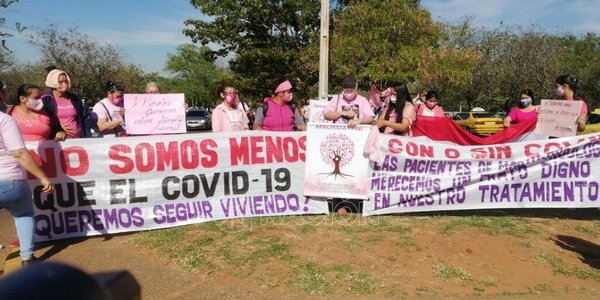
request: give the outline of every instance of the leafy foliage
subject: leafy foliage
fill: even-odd
[[[69,28],[63,31],[59,29],[57,25],[51,25],[37,31],[36,39],[31,39],[33,44],[40,48],[42,55],[42,63],[47,66],[53,65],[69,73],[72,82],[73,90],[81,99],[86,99],[90,104],[98,101],[106,96],[105,87],[106,82],[110,80],[123,84],[128,92],[132,89],[139,86],[143,78],[143,73],[139,66],[125,63],[124,57],[117,51],[113,45],[94,41],[77,28]]]
[[[214,45],[220,49],[210,51],[206,54],[214,59],[217,57],[234,56],[229,62],[231,71],[235,74],[237,87],[245,94],[254,97],[262,97],[270,95],[274,86],[285,79],[292,81],[299,96],[306,96],[310,88],[314,88],[318,80],[318,53],[314,47],[318,41],[320,0],[278,0],[274,1],[254,0],[193,0],[192,5],[208,16],[210,20],[188,20],[184,23],[188,26],[184,33],[203,46]]]
[[[217,67],[211,59],[210,49],[205,46],[199,47],[192,44],[186,44],[178,46],[176,54],[169,54],[166,65],[166,69],[176,75],[170,80],[169,89],[174,92],[183,93],[186,95],[186,100],[191,107],[196,106],[211,107],[215,106],[215,102],[216,96],[214,92],[216,83],[222,81],[228,81],[231,76],[224,70]]]
[[[394,1],[362,0],[364,1],[350,1],[347,8],[334,17],[335,25],[331,41],[331,54],[333,82],[341,82],[341,78],[347,74],[354,74],[365,88],[373,81],[386,80],[405,80],[409,77],[417,77],[419,68],[424,64],[422,53],[435,49],[442,32],[442,27],[431,20],[430,13],[421,7],[417,1],[404,0]]]

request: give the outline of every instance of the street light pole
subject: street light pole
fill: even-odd
[[[328,65],[329,43],[329,0],[321,0],[321,16],[320,39],[320,50],[319,73],[319,100],[327,100],[328,92]]]

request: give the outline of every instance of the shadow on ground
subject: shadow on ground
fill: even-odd
[[[572,251],[578,253],[582,256],[581,261],[596,269],[600,269],[600,245],[587,241],[583,239],[571,236],[558,235],[554,241],[557,245],[566,250]]]

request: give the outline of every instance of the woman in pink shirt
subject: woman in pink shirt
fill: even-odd
[[[37,259],[33,255],[34,216],[33,201],[24,169],[41,180],[42,192],[48,194],[54,190],[54,187],[42,170],[36,164],[28,151],[25,147],[19,128],[15,121],[7,114],[0,112],[0,171],[0,207],[7,209],[14,218],[20,247],[20,256],[22,261],[22,265],[26,265]]]
[[[69,76],[65,71],[54,69],[49,71],[46,78],[45,85],[52,90],[42,96],[45,111],[50,115],[55,115],[59,120],[61,125],[67,134],[69,138],[80,138],[85,136],[84,131],[85,110],[82,101],[74,94],[70,92],[71,86],[71,81]]]
[[[48,113],[43,110],[44,102],[40,99],[41,91],[38,86],[30,84],[24,84],[17,89],[18,101],[8,112],[14,119],[18,125],[24,141],[42,141],[52,139],[56,141],[64,141],[68,134],[61,128],[60,123],[57,117]]]
[[[582,101],[582,106],[580,115],[577,120],[578,128],[578,132],[584,131],[586,126],[588,109],[585,101],[585,97],[579,81],[571,76],[569,75],[560,75],[556,80],[556,87],[555,92],[557,96],[564,100],[572,101],[573,100],[578,100]]]
[[[533,105],[534,97],[533,91],[529,89],[525,89],[521,91],[519,100],[517,100],[517,106],[512,109],[504,120],[504,127],[510,127],[511,124],[516,124],[531,120],[537,118],[537,106]]]
[[[439,98],[438,93],[434,90],[429,90],[425,95],[425,101],[421,104],[416,105],[417,116],[434,117],[444,117],[444,111],[442,107],[438,104]]]
[[[383,112],[377,120],[376,125],[382,132],[389,134],[398,134],[406,136],[411,136],[411,128],[416,116],[415,106],[413,105],[406,85],[402,84],[393,89],[390,97],[390,101],[387,108],[384,108]]]
[[[216,89],[216,94],[223,101],[212,110],[212,132],[227,132],[249,130],[247,114],[242,110],[238,109],[237,93],[235,88],[229,83],[218,83]]]

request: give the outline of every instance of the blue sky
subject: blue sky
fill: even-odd
[[[54,22],[64,28],[76,26],[95,40],[108,42],[114,45],[125,54],[128,61],[139,65],[147,72],[162,71],[168,53],[174,53],[177,45],[192,41],[182,33],[184,20],[202,18],[200,11],[192,7],[189,0],[21,0],[2,13],[7,19],[7,26],[17,21],[28,27],[43,26]],[[454,22],[466,16],[473,16],[474,26],[497,27],[502,20],[503,25],[536,25],[549,32],[569,32],[577,34],[588,32],[600,33],[600,0],[421,0],[422,5],[431,12],[434,20]],[[28,44],[24,37],[17,36],[8,40],[8,45],[20,63],[34,61],[39,58],[39,51]]]

